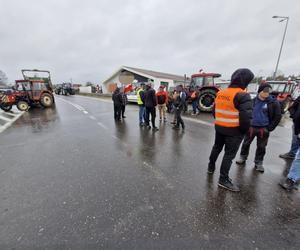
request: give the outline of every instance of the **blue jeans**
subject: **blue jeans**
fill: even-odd
[[[197,109],[200,111],[198,107],[198,103],[197,99],[195,100],[193,100],[192,103],[193,113],[196,114]]]
[[[292,163],[291,167],[288,174],[288,178],[294,181],[295,181],[295,182],[300,180],[300,152],[298,149],[296,156],[296,157]]]
[[[145,121],[145,106],[139,105],[139,121],[140,123],[144,123]]]
[[[300,141],[297,134],[296,136],[294,132],[294,127],[293,125],[292,133],[293,133],[292,137],[292,141],[291,148],[289,152],[290,154],[295,155],[296,155],[297,152],[300,146]]]

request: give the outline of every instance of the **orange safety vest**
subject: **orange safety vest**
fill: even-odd
[[[240,88],[227,88],[223,90],[220,90],[217,94],[217,96],[215,102],[215,124],[220,126],[227,127],[239,127],[239,110],[235,108],[234,103],[234,97],[235,97],[237,93],[244,92],[244,90]]]

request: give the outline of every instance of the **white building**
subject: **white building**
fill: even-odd
[[[109,88],[109,84],[110,85],[116,84],[119,87],[123,86],[122,85],[119,80],[119,75],[124,72],[128,72],[132,74],[133,74],[135,80],[139,82],[148,82],[148,80],[152,80],[154,89],[156,90],[158,89],[160,85],[165,85],[167,89],[170,87],[174,87],[179,84],[183,84],[188,82],[188,80],[183,76],[165,73],[142,69],[124,66],[122,66],[108,78],[103,82],[104,89],[103,90],[104,93],[108,93]]]

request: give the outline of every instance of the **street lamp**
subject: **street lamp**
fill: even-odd
[[[279,54],[277,61],[276,66],[273,77],[274,81],[276,76],[277,71],[280,58],[283,45],[285,38],[286,33],[289,19],[289,17],[281,16],[274,16],[271,18],[278,18],[280,19],[279,22],[282,22],[286,20],[286,24],[283,37],[280,49]]]

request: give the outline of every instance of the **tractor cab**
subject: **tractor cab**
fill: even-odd
[[[281,106],[282,113],[285,113],[291,105],[293,101],[297,98],[299,94],[297,94],[298,83],[295,81],[290,80],[286,81],[263,81],[271,85],[272,89],[271,95],[275,96],[279,102]]]
[[[191,86],[196,87],[196,86],[201,88],[204,87],[215,86],[215,78],[217,78],[221,77],[221,74],[215,73],[201,73],[197,74],[193,74],[191,77]]]
[[[199,109],[204,112],[211,112],[213,109],[214,103],[216,96],[217,93],[221,88],[219,84],[216,84],[215,79],[221,77],[221,74],[215,73],[205,73],[201,70],[199,74],[193,74],[191,77],[191,87],[195,89],[199,92],[198,103]]]

